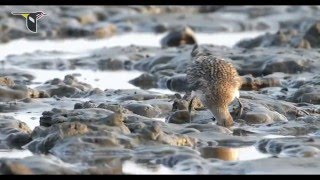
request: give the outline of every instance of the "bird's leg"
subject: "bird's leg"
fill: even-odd
[[[195,97],[196,96],[192,96],[190,101],[188,105],[189,118],[189,122],[190,124],[192,120],[191,113],[193,106],[193,101]]]
[[[238,108],[240,109],[238,114],[238,118],[239,120],[243,112],[243,105],[238,97],[236,97],[237,100],[239,104],[239,107]]]

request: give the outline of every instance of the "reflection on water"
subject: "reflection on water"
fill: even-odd
[[[258,152],[255,148],[254,146],[236,148],[218,146],[214,147],[205,147],[198,150],[203,158],[213,158],[220,159],[226,161],[241,161],[258,159],[271,157],[270,156],[270,155],[263,154]],[[188,171],[177,168],[179,167],[171,169],[165,166],[159,164],[157,165],[153,165],[139,164],[132,161],[126,161],[123,165],[123,169],[122,169],[124,174],[196,174],[197,172],[194,168],[192,171],[192,168],[187,170]]]
[[[207,158],[216,158],[228,161],[234,161],[239,159],[239,153],[238,149],[234,148],[224,147],[205,147],[200,149],[200,154],[201,152],[202,157]]]
[[[203,158],[215,158],[227,161],[241,161],[258,159],[270,157],[270,155],[260,153],[254,146],[244,147],[239,148],[216,146],[218,147],[206,147],[202,148],[199,150]]]

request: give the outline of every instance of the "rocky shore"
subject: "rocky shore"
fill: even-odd
[[[101,38],[129,32],[171,32],[160,42],[163,47],[152,47],[132,45],[90,50],[87,55],[74,58],[55,57],[65,52],[43,51],[7,56],[3,62],[0,77],[0,150],[27,149],[34,155],[23,158],[0,158],[0,174],[129,174],[123,170],[125,162],[133,162],[156,170],[161,165],[177,173],[215,174],[304,173],[319,174],[320,137],[320,83],[319,22],[313,18],[320,14],[319,7],[299,6],[282,6],[278,7],[248,6],[241,7],[229,6],[165,7],[150,6],[108,7],[58,7],[27,7],[26,10],[41,9],[49,15],[39,21],[40,36],[33,36],[24,29],[23,22],[7,14],[13,7],[6,6],[0,10],[0,34],[5,33],[0,40],[4,42],[23,37],[33,39],[86,38]],[[244,81],[239,95],[244,107],[241,117],[235,120],[235,126],[230,129],[216,125],[211,114],[197,98],[191,115],[187,112],[190,99],[186,79],[186,68],[191,62],[191,52],[196,42],[197,33],[206,32],[237,32],[254,30],[277,30],[276,33],[269,33],[253,39],[240,41],[233,47],[218,46],[211,44],[198,44],[200,52],[225,58],[235,66]],[[114,89],[110,83],[110,88],[101,89],[80,80],[81,74],[69,74],[62,78],[53,77],[49,80],[38,85],[34,82],[36,75],[22,69],[60,70],[88,69],[94,71],[141,71],[141,75],[128,81],[138,89]],[[7,115],[7,113],[23,112],[32,113],[36,108],[41,110],[41,117],[34,119],[40,123],[33,129],[26,123],[15,117]],[[261,153],[269,155],[269,157],[245,161],[239,161],[238,149],[253,146]],[[234,102],[229,107],[231,115],[236,117],[238,104]],[[151,89],[165,89],[175,92],[170,94],[156,92]],[[268,138],[267,135],[280,135],[282,138]]]

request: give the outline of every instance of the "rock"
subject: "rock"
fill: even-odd
[[[141,60],[147,56],[161,50],[161,48],[157,47],[140,47],[132,45],[127,47],[119,47],[102,48],[88,51],[88,54],[84,55],[80,54],[69,58],[65,58],[65,54],[67,56],[71,54],[69,53],[57,51],[37,51],[37,53],[26,53],[19,55],[10,55],[6,57],[6,63],[17,66],[23,68],[47,69],[66,70],[70,69],[71,70],[78,68],[84,69],[99,70],[130,70],[135,62]],[[16,70],[12,70],[10,67],[11,72],[5,69],[5,73],[2,75],[6,75],[10,77],[20,75],[18,74],[23,73]],[[29,79],[25,79],[26,82],[30,81]],[[28,61],[24,61],[27,57]],[[13,72],[17,72],[18,71],[17,75]]]
[[[120,127],[123,132],[129,134],[130,132],[130,131],[124,123],[124,115],[121,113],[115,112],[117,113],[114,113],[110,115],[105,118],[103,118],[101,119],[102,123],[107,125],[110,126],[115,126]]]
[[[236,46],[239,47],[251,49],[251,48],[260,47],[265,47],[278,46],[285,47],[302,48],[306,49],[315,48],[319,47],[319,42],[318,38],[319,32],[319,22],[317,22],[311,21],[312,24],[307,28],[284,29],[280,29],[277,33],[273,34],[268,33],[266,34],[250,40],[244,40],[239,42]]]
[[[186,74],[180,74],[182,75],[178,75],[174,76],[167,80],[167,88],[170,90],[178,92],[185,92],[189,90],[189,88],[188,83],[186,78]]]
[[[11,87],[15,85],[14,81],[10,78],[8,77],[0,77],[0,85],[5,86]]]
[[[319,147],[319,141],[320,140],[308,137],[290,138],[288,138],[284,137],[286,138],[269,139],[265,139],[258,141],[256,146],[260,151],[265,153],[269,153],[276,156],[283,157],[301,157],[299,158],[308,157],[318,157],[320,152]]]
[[[89,24],[97,22],[97,19],[95,15],[91,14],[88,14],[80,16],[79,15],[78,19],[80,23],[81,24],[86,25],[84,24]]]
[[[26,68],[26,67],[30,68],[41,69],[57,69],[59,70],[70,69],[72,65],[69,63],[67,59],[59,58],[65,53],[54,51],[35,51],[38,53],[26,53],[19,55],[10,55],[6,57],[6,61],[10,64],[17,66]],[[28,61],[25,61],[27,57]],[[57,57],[53,59],[52,58],[52,57]]]
[[[103,103],[99,104],[98,108],[106,109],[114,112],[119,112],[128,114],[132,114],[132,111],[130,111],[122,106],[123,105],[117,104],[108,104]]]
[[[308,42],[305,43],[309,43],[309,46],[313,48],[317,48],[320,47],[320,41],[319,37],[320,31],[320,22],[315,22],[305,33],[303,38]]]
[[[185,99],[181,99],[183,98],[179,95],[181,94],[175,94],[176,98],[175,98],[173,103],[172,106],[172,112],[174,112],[178,110],[188,110],[189,102],[189,101]]]
[[[222,8],[223,8],[223,6],[219,6],[213,5],[211,6],[203,6],[199,7],[199,12],[204,13],[210,12],[214,12]]]
[[[98,108],[87,108],[89,109],[63,110],[54,109],[44,113],[53,120],[51,125],[40,126],[34,129],[32,133],[32,141],[24,146],[33,152],[40,153],[51,153],[65,161],[71,163],[87,162],[90,170],[83,172],[90,173],[92,169],[96,169],[106,163],[119,162],[115,167],[119,167],[124,161],[133,157],[133,153],[142,153],[134,148],[159,144],[166,145],[169,149],[172,145],[177,146],[188,146],[192,147],[197,144],[197,140],[188,136],[169,132],[164,128],[164,124],[145,117],[132,114],[126,114],[115,112],[104,116],[102,112],[107,111],[102,109],[98,111]],[[90,112],[97,116],[96,121],[92,119],[96,117],[90,117]],[[57,119],[62,116],[66,116],[64,122]],[[66,153],[74,150],[75,153]],[[93,153],[87,154],[88,150]],[[101,154],[105,154],[102,159]],[[81,120],[82,116],[86,118]],[[141,125],[139,129],[139,124]]]
[[[189,112],[185,110],[180,110],[176,111],[172,114],[166,118],[166,122],[169,123],[181,124],[186,123],[190,123],[191,118]]]
[[[303,110],[297,107],[296,107],[292,104],[285,101],[278,100],[268,99],[266,95],[248,95],[251,93],[246,93],[246,96],[244,93],[241,99],[243,103],[244,107],[244,111],[242,114],[241,118],[245,117],[244,119],[250,121],[249,119],[262,123],[262,122],[266,123],[277,122],[277,121],[282,122],[286,122],[287,120],[291,120],[296,118],[299,111]],[[251,107],[250,108],[245,106],[249,105]],[[272,118],[272,121],[268,121],[271,120]]]
[[[8,162],[4,163],[1,163],[2,167],[2,171],[1,174],[6,174],[15,175],[20,174],[20,175],[24,174],[25,175],[29,175],[33,174],[31,169],[24,165],[17,163]]]
[[[299,38],[301,38],[301,36],[298,31],[294,30],[282,30],[283,29],[280,30],[274,34],[267,33],[251,40],[243,40],[236,44],[236,46],[244,48],[249,48],[260,47],[279,46],[286,46],[297,47],[300,45],[300,41]]]
[[[150,91],[141,90],[137,89],[131,89],[125,90],[113,90],[106,93],[109,94],[109,92],[112,97],[118,96],[117,100],[122,101],[126,101],[133,100],[138,101],[156,99],[161,99],[170,97],[170,95],[162,94]]]
[[[152,57],[148,57],[140,61],[134,65],[134,68],[138,70],[147,71],[151,71],[152,68],[155,69],[154,67],[158,65],[164,65],[171,61],[174,56],[175,58],[175,55],[173,54],[167,54],[163,55],[162,54]]]
[[[317,126],[320,122],[316,119],[320,118],[316,116],[305,116],[303,117],[299,117],[298,116],[297,121],[279,122],[275,122],[271,124],[263,125],[256,127],[245,126],[240,128],[242,130],[247,131],[244,133],[248,134],[263,135],[271,134],[273,135],[290,136],[303,136],[315,133],[317,132],[319,128]]]
[[[120,60],[108,58],[109,59],[103,59],[98,62],[98,66],[100,70],[117,70],[124,69],[124,63]]]
[[[212,163],[211,168],[208,173],[211,174],[227,174],[225,173],[232,174],[318,174],[317,169],[319,166],[318,162],[319,158],[263,158],[255,160],[247,161],[241,161],[234,163],[228,163],[228,162],[221,164],[221,162]],[[275,168],[280,167],[282,168]]]
[[[113,36],[117,31],[117,26],[113,24],[106,24],[108,25],[104,25],[100,27],[97,27],[95,32],[95,36],[99,38],[104,38]]]
[[[33,156],[32,156],[21,159],[20,158],[16,159],[10,159],[4,158],[0,159],[0,163],[1,167],[0,174],[11,175],[29,175],[50,174],[78,174],[82,171],[80,171],[74,167],[55,158],[51,156],[37,155]]]
[[[167,31],[168,29],[167,25],[165,24],[158,24],[153,27],[153,28],[156,33],[163,33]]]
[[[11,81],[12,80],[14,81],[14,84],[20,85],[24,85],[28,84],[33,80],[36,78],[31,74],[28,72],[27,72],[20,70],[12,68],[5,68],[1,70],[1,77],[5,76],[7,78],[12,79],[10,80],[5,80],[7,84],[13,85]]]
[[[88,127],[84,124],[77,122],[70,122],[72,123],[67,122],[67,123],[56,124],[49,127],[50,128],[45,128],[37,127],[33,130],[32,134],[32,138],[33,140],[29,143],[25,145],[30,151],[38,153],[40,152],[47,153],[51,150],[58,141],[63,139],[63,138],[81,135],[88,133],[89,131]]]
[[[143,73],[143,74],[136,78],[129,81],[130,84],[134,85],[143,89],[148,89],[152,88],[157,87],[157,80],[155,76],[151,74],[147,73]]]
[[[266,108],[262,107],[258,108],[251,112],[247,112],[244,116],[243,119],[245,119],[246,123],[251,124],[260,124],[264,123],[267,124],[272,123],[278,121],[287,121],[287,118],[283,115],[275,111],[271,111]]]
[[[79,27],[66,26],[62,26],[64,27],[61,27],[57,33],[58,36],[61,37],[65,37],[63,38],[69,37],[73,37],[77,38],[89,36],[95,35],[93,34],[95,33],[87,29]]]
[[[28,89],[26,88],[21,88],[21,86],[16,86],[14,90],[13,86],[12,88],[8,87],[0,86],[0,97],[1,101],[6,101],[16,99],[20,99],[27,98],[28,96]]]
[[[305,67],[308,66],[308,61],[297,61],[293,59],[287,58],[289,59],[277,60],[272,60],[267,63],[263,71],[263,74],[271,74],[272,72],[276,72],[293,73],[297,73],[305,70]]]
[[[318,157],[320,154],[320,150],[317,148],[310,146],[307,146],[303,147],[299,147],[286,149],[284,150],[280,153],[279,157],[291,157],[289,156],[298,157]]]
[[[89,101],[87,101],[83,103],[77,103],[74,105],[74,109],[85,109],[92,108],[96,108],[96,105],[93,103]]]
[[[271,87],[280,86],[282,85],[280,80],[278,78],[274,77],[269,77],[267,76],[263,77],[259,77],[255,78],[251,75],[252,76],[243,76],[243,83],[241,87],[241,90],[258,90],[267,87]]]
[[[21,149],[22,146],[26,144],[32,140],[30,134],[31,136],[31,130],[27,125],[25,122],[22,122],[16,119],[11,116],[2,116],[4,115],[0,116],[0,137],[1,143],[11,148]]]
[[[78,81],[74,76],[70,75],[66,75],[64,79],[65,80],[61,80],[56,78],[52,80],[46,82],[47,85],[39,86],[35,89],[46,92],[50,97],[55,96],[64,97],[69,97],[78,95],[84,92],[87,92],[92,89],[91,85],[81,82]]]
[[[162,47],[167,47],[178,46],[186,44],[196,44],[196,41],[195,36],[193,31],[190,27],[186,27],[182,30],[177,30],[169,32],[169,34],[161,39],[161,43],[160,41]]]
[[[4,138],[4,141],[7,142],[7,145],[12,148],[20,149],[23,146],[28,143],[32,140],[30,136],[30,133],[18,132],[16,133],[12,133],[8,135]]]
[[[211,131],[214,132],[223,132],[225,133],[230,131],[222,127],[220,127],[216,125],[208,123],[209,124],[189,124],[184,127],[189,128],[193,128],[199,130],[201,132]]]
[[[131,104],[127,104],[123,105],[125,108],[131,111],[136,114],[147,117],[151,118],[154,117],[158,117],[160,114],[161,113],[159,108],[151,106],[152,105],[144,104],[133,103]]]
[[[40,117],[40,125],[43,126],[48,127],[52,125],[57,123],[70,122],[77,121],[84,122],[89,121],[87,122],[98,121],[100,120],[100,118],[106,117],[112,113],[113,112],[108,110],[97,108],[81,109],[77,109],[68,111],[63,109],[58,109],[54,108],[50,111],[45,111],[42,113],[42,117]]]
[[[315,86],[311,85],[302,85],[304,86],[300,86],[298,90],[293,93],[293,94],[289,99],[293,101],[294,102],[303,102],[315,104],[320,104],[320,96],[319,92],[320,86],[318,85]]]

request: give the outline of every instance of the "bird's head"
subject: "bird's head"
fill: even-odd
[[[213,107],[210,109],[215,118],[217,122],[217,126],[218,125],[226,127],[229,127],[235,124],[234,123],[234,122],[232,117],[227,107]]]

